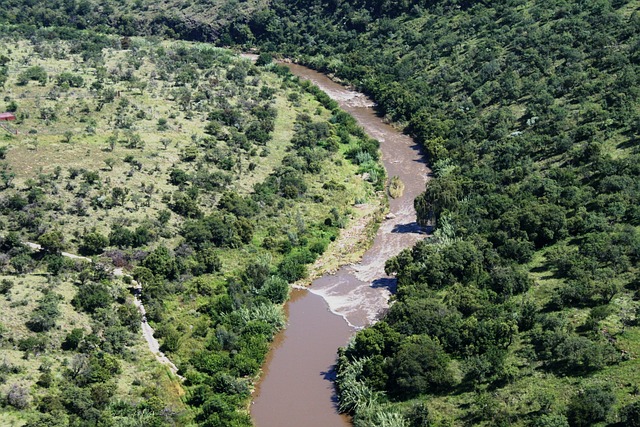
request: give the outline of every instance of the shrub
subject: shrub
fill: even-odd
[[[39,305],[34,310],[30,318],[27,322],[27,326],[34,332],[46,332],[53,328],[56,320],[60,314],[60,311],[58,307],[59,302],[63,299],[63,297],[53,292],[47,292],[39,302]]]
[[[68,333],[66,337],[61,346],[63,350],[73,350],[77,349],[80,343],[84,337],[84,329],[80,328],[75,328],[70,332]]]
[[[277,276],[272,276],[265,281],[259,293],[263,296],[267,298],[275,304],[279,304],[283,303],[287,299],[289,291],[289,287],[287,281]]]
[[[95,312],[99,308],[106,308],[110,306],[113,301],[113,298],[106,284],[100,283],[92,283],[90,282],[81,286],[77,294],[72,300],[72,304],[78,309],[91,313]]]
[[[534,422],[533,427],[569,427],[569,424],[565,415],[559,414],[543,414]]]
[[[43,250],[49,253],[59,253],[64,247],[63,239],[64,240],[62,232],[55,230],[42,234],[38,239],[38,243],[42,246],[42,250]]]
[[[22,410],[26,409],[30,405],[31,401],[31,397],[28,388],[22,385],[18,384],[13,384],[10,389],[6,397],[6,401],[8,405],[12,406],[17,409]]]
[[[415,396],[430,390],[444,389],[454,384],[454,379],[449,366],[450,358],[438,342],[425,335],[409,336],[400,347],[391,364],[390,379],[397,394],[410,397]]]
[[[621,411],[621,417],[627,427],[640,427],[640,400],[624,407]]]
[[[6,279],[2,279],[2,281],[0,281],[0,294],[8,294],[11,290],[14,285],[14,282],[10,280]]]
[[[40,66],[33,66],[21,72],[18,76],[18,85],[26,85],[30,81],[36,81],[43,85],[47,84],[48,76],[46,70]]]

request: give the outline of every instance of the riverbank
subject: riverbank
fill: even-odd
[[[308,277],[295,283],[294,288],[306,288],[315,280],[327,274],[334,275],[342,266],[358,263],[373,243],[374,238],[388,211],[388,202],[383,193],[378,193],[375,200],[362,204],[354,205],[352,215],[346,227],[342,229],[338,237],[328,246],[326,250],[309,268]]]

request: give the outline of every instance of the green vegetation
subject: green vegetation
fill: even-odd
[[[258,67],[226,50],[206,45],[132,37],[128,39],[74,31],[60,39],[56,31],[44,29],[29,38],[4,39],[2,54],[6,57],[5,103],[16,111],[18,135],[3,137],[2,165],[4,185],[0,193],[1,259],[0,346],[7,355],[2,373],[0,424],[37,425],[250,425],[246,405],[274,334],[285,325],[281,306],[288,297],[289,283],[307,277],[307,265],[315,261],[350,220],[355,199],[377,205],[385,174],[363,180],[353,153],[368,153],[371,168],[379,168],[377,145],[325,95],[273,63]],[[155,361],[140,334],[141,316],[129,288],[132,278],[142,285],[142,303],[162,350],[178,367],[184,383]],[[92,257],[93,262],[67,256],[66,251]],[[36,252],[23,242],[38,243],[42,249]],[[120,278],[114,266],[132,275]]]
[[[396,198],[401,197],[404,191],[404,183],[402,182],[398,176],[393,176],[390,181],[389,184],[388,188],[389,196],[393,198]]]
[[[259,64],[282,75],[284,71],[269,65],[272,55],[284,55],[345,80],[374,97],[383,115],[404,127],[424,148],[435,174],[416,204],[420,223],[435,227],[434,236],[386,263],[388,273],[398,276],[398,294],[384,321],[360,332],[340,354],[338,383],[342,409],[353,413],[355,425],[533,425],[639,424],[638,313],[640,225],[638,179],[640,20],[637,0],[577,1],[504,0],[495,2],[417,1],[272,0],[267,7],[259,2],[217,2],[208,14],[204,1],[180,2],[183,12],[160,11],[168,2],[121,4],[104,0],[105,15],[92,3],[32,2],[6,2],[0,18],[30,35],[39,33],[31,24],[67,25],[70,13],[77,31],[91,24],[129,36],[139,32],[261,48]],[[269,163],[254,162],[255,177],[212,188],[197,174],[201,152],[187,146],[173,149],[171,136],[159,136],[144,148],[163,146],[179,165],[158,162],[167,179],[164,200],[153,205],[172,236],[157,236],[144,224],[114,223],[110,230],[93,229],[42,238],[54,258],[61,245],[77,246],[85,234],[100,233],[118,248],[153,248],[166,238],[175,247],[184,240],[190,248],[207,248],[200,235],[215,241],[213,254],[172,256],[153,251],[150,260],[126,258],[149,283],[150,294],[151,318],[159,325],[172,323],[155,316],[208,299],[207,326],[198,326],[191,311],[175,321],[194,326],[207,339],[185,338],[191,348],[206,340],[207,351],[220,351],[228,356],[191,360],[177,338],[188,329],[158,328],[168,339],[167,349],[193,372],[254,372],[259,356],[234,366],[239,351],[229,343],[248,342],[243,329],[229,332],[232,324],[247,326],[258,319],[265,336],[278,326],[271,305],[283,297],[282,279],[293,280],[305,274],[305,266],[333,233],[323,228],[342,224],[344,213],[318,215],[294,233],[274,233],[267,224],[286,224],[251,213],[253,205],[314,211],[306,202],[328,197],[304,178],[336,150],[352,160],[379,190],[384,186],[375,145],[358,133],[341,113],[332,113],[329,137],[321,120],[299,110],[288,118],[297,128],[277,129],[285,106],[309,102],[308,91],[332,110],[322,95],[286,76],[259,87],[259,96],[275,96],[278,113],[272,134],[288,134],[293,157],[281,149],[264,151]],[[208,111],[203,128],[194,132],[203,141],[229,131],[223,147],[236,154],[259,146],[269,132],[262,113],[216,106]],[[0,80],[16,90],[37,90],[55,84],[62,95],[75,91],[74,84],[93,85],[93,78],[77,71],[60,78],[41,64],[29,64],[16,75],[9,64],[13,53],[3,52]],[[9,190],[4,201],[6,215],[28,209],[43,195],[18,174],[29,169],[14,160],[0,170],[1,184]],[[70,171],[75,187],[91,192],[111,171],[149,169],[138,157],[87,156],[110,170]],[[65,134],[60,111],[45,105],[28,118],[60,129],[56,142],[77,150],[77,134]],[[216,184],[251,169],[251,160],[232,156],[212,157]],[[191,272],[214,271],[214,282],[197,281],[174,287],[154,284],[155,275],[183,276],[186,257]],[[145,141],[135,132],[122,132],[101,142],[113,152],[141,149]],[[136,208],[129,184],[104,195],[113,213]],[[84,58],[96,56],[89,44],[136,50],[136,39],[110,40],[93,34],[85,40]],[[165,71],[174,85],[189,87],[203,70],[187,61],[179,72]],[[250,79],[257,68],[227,64],[217,78],[239,83]],[[16,249],[6,265],[18,274],[33,270],[36,260]],[[147,119],[150,132],[171,132],[170,110]],[[96,86],[102,106],[115,113],[117,92],[105,84]],[[28,215],[10,217],[33,237],[57,230],[40,230]],[[233,183],[242,202],[231,199],[218,208],[204,196],[216,191],[216,204]],[[147,78],[128,80],[126,89],[140,98],[148,96]],[[37,314],[55,322],[53,305],[42,296]],[[241,320],[231,322],[218,315],[242,306]],[[233,128],[248,114],[256,126],[234,133]],[[45,149],[38,131],[29,143],[34,155]],[[226,413],[227,401],[215,400],[204,406]],[[11,388],[11,400],[20,406],[25,389]],[[7,110],[22,111],[20,98],[7,99]],[[245,253],[256,255],[257,262],[233,263]],[[341,182],[327,182],[322,190],[340,191]],[[68,39],[75,30],[46,30]],[[18,248],[15,236],[6,236],[6,248]],[[13,147],[0,152],[11,161],[16,152]],[[194,384],[215,383],[203,374]],[[36,349],[43,344],[33,339],[24,346]],[[161,49],[142,46],[152,57]],[[193,407],[206,403],[194,393]],[[274,91],[282,85],[288,93],[276,96]],[[207,335],[215,324],[217,342]],[[51,271],[60,270],[52,257]],[[119,110],[134,112],[128,103]]]

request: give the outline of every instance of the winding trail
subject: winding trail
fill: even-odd
[[[355,331],[376,321],[387,309],[390,295],[395,291],[396,281],[384,273],[384,265],[387,260],[427,236],[426,230],[418,226],[413,201],[423,191],[430,172],[426,165],[420,148],[412,139],[386,123],[375,113],[373,102],[364,95],[341,86],[324,75],[297,64],[285,64],[298,77],[312,81],[358,121],[368,135],[380,141],[383,162],[389,177],[398,176],[405,187],[402,196],[389,201],[390,213],[379,228],[372,245],[359,263],[341,267],[335,274],[328,274],[316,280],[306,290],[294,289],[287,307],[288,326],[277,338],[265,364],[263,377],[255,391],[251,414],[257,427],[317,427],[350,426],[350,420],[337,412],[337,402],[333,386],[333,369],[337,348],[346,344]]]
[[[134,294],[134,304],[138,309],[142,317],[141,328],[143,336],[148,345],[149,349],[155,357],[158,362],[168,367],[172,373],[178,377],[182,382],[186,379],[178,374],[178,369],[174,363],[160,350],[160,344],[154,336],[154,331],[146,321],[146,311],[138,294]],[[91,263],[94,261],[90,258],[65,252],[61,252],[62,256],[72,259],[85,261]],[[42,245],[31,242],[22,242],[27,246],[33,250],[38,251],[42,250]],[[122,268],[114,268],[113,275],[117,277],[122,277],[126,275]],[[142,290],[142,286],[132,278],[131,282],[134,288]]]

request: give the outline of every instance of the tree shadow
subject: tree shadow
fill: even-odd
[[[633,133],[629,131],[630,132],[623,133],[623,135],[627,136],[629,139],[618,144],[616,148],[619,149],[625,149],[634,147],[638,144],[638,140]]]
[[[336,370],[336,365],[331,365],[327,371],[321,371],[320,374],[325,381],[330,381],[333,389],[332,393],[331,398],[332,405],[337,412],[339,412],[339,399],[337,394],[336,385],[335,381],[337,376]]]
[[[383,278],[376,279],[372,281],[370,286],[375,289],[384,288],[388,289],[392,294],[395,294],[397,289],[397,279],[393,277]]]
[[[405,233],[426,234],[425,228],[421,226],[416,222],[412,222],[405,224],[397,224],[392,228],[392,233],[400,233],[404,234]]]
[[[417,162],[423,164],[428,164],[428,160],[427,156],[420,145],[416,143],[412,145],[409,147],[420,154],[420,158],[419,159],[415,159],[412,161]]]

